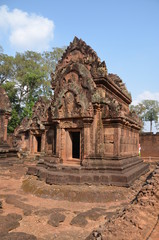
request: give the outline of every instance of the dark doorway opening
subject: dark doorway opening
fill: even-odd
[[[41,136],[36,136],[37,144],[37,152],[41,152]]]
[[[80,132],[73,132],[71,133],[72,137],[72,158],[80,158]]]

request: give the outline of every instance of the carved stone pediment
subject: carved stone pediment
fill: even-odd
[[[47,112],[50,105],[50,101],[44,98],[45,97],[40,97],[39,99],[35,104],[33,108],[33,118],[36,117],[41,120],[45,120],[46,119],[48,114]]]
[[[55,118],[70,118],[79,117],[92,116],[93,112],[93,107],[91,101],[88,100],[91,99],[91,96],[87,95],[88,90],[83,89],[83,88],[80,84],[75,81],[71,81],[69,82],[64,84],[63,87],[57,96],[57,98],[55,95],[55,100],[52,105],[51,107],[52,117]]]
[[[45,128],[45,127],[37,117],[34,117],[30,122],[30,129],[32,130],[41,129],[39,130],[44,130]]]
[[[64,121],[60,122],[59,127],[62,128],[71,129],[76,128],[74,129],[79,128],[83,128],[83,121],[81,120],[78,120],[74,121]]]

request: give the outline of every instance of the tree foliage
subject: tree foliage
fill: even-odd
[[[152,132],[152,125],[154,121],[156,128],[158,128],[158,123],[159,107],[159,102],[155,100],[143,100],[142,102],[135,106],[131,105],[130,110],[135,110],[138,115],[144,122],[149,121],[150,123],[150,132]]]
[[[51,72],[54,72],[56,65],[58,61],[61,57],[66,47],[60,48],[53,48],[53,50],[49,52],[38,53],[33,51],[27,51],[23,53],[16,53],[15,57],[7,55],[3,53],[3,49],[0,45],[0,83],[5,89],[8,95],[12,105],[12,116],[8,126],[8,131],[13,132],[16,127],[25,116],[31,117],[32,113],[32,108],[39,97],[40,96],[44,96],[49,99],[52,94],[50,80],[51,80],[50,76]]]
[[[0,84],[2,84],[6,82],[8,80],[13,78],[14,72],[14,57],[10,56],[7,56],[9,55],[3,53],[3,49],[0,45]]]

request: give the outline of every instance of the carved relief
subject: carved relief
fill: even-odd
[[[83,121],[82,120],[78,120],[74,122],[72,121],[65,121],[60,123],[59,126],[61,128],[65,128],[69,129],[74,128],[83,128]]]
[[[70,118],[80,116],[81,112],[81,107],[77,102],[73,93],[69,91],[67,91],[63,99],[62,107],[60,109],[60,113],[59,117],[66,117],[64,118],[72,117]]]
[[[35,130],[33,129],[37,130],[36,129],[44,130],[45,128],[43,124],[41,122],[37,117],[34,117],[30,122],[30,129]]]
[[[42,120],[46,119],[46,118],[48,114],[47,112],[50,104],[50,101],[45,99],[46,98],[40,97],[39,99],[35,104],[33,108],[33,118],[36,117],[41,120],[44,119]]]
[[[54,98],[56,99],[51,106],[52,117],[54,118],[77,117],[91,116],[93,111],[93,108],[91,102],[90,103],[91,99],[90,91],[87,89],[81,86],[82,84],[80,79],[80,77],[78,81],[73,81],[69,78],[67,78],[68,75],[64,78],[68,80],[68,82],[66,81],[58,94],[56,94]]]

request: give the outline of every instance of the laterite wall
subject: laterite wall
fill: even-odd
[[[141,152],[141,157],[144,158],[149,158],[150,162],[154,157],[155,160],[159,160],[159,132],[158,132],[155,134],[148,132],[146,133],[144,133],[140,134],[140,138]]]

